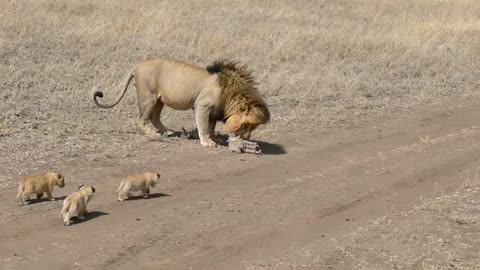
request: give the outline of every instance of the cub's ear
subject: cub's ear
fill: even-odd
[[[80,184],[78,187],[78,189],[79,189],[84,186],[84,184]]]
[[[157,178],[160,178],[161,174],[160,176],[160,173],[157,173]]]
[[[94,186],[90,187],[92,188],[92,193],[95,193],[95,189],[96,190]]]
[[[57,173],[57,175],[58,179],[62,179],[64,177],[59,173]]]

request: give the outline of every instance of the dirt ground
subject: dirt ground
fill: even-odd
[[[260,142],[265,154],[261,156],[232,154],[225,149],[203,149],[196,141],[182,140],[159,144],[155,141],[146,142],[139,151],[142,155],[124,158],[111,158],[90,163],[88,170],[81,164],[68,163],[67,186],[54,192],[58,197],[73,192],[79,183],[94,184],[98,190],[89,207],[91,212],[86,220],[65,228],[58,216],[61,205],[60,197],[56,202],[42,201],[21,208],[14,200],[14,189],[1,192],[1,241],[0,252],[2,269],[149,269],[436,269],[478,266],[478,242],[473,236],[479,233],[478,226],[472,226],[480,220],[477,195],[458,202],[472,207],[449,207],[445,202],[456,203],[452,193],[467,184],[474,187],[479,166],[480,146],[479,105],[465,107],[412,112],[359,123],[351,123],[311,136],[296,132],[286,132],[275,142]],[[149,199],[134,199],[123,202],[117,202],[114,192],[121,176],[146,169],[162,172],[162,180]],[[449,253],[450,257],[437,254],[439,244]],[[439,217],[435,220],[427,214],[434,211]],[[431,200],[437,200],[438,208],[432,207]]]
[[[476,0],[367,0],[350,1],[224,0],[132,1],[4,0],[0,2],[0,269],[441,269],[480,269],[479,251],[480,196],[480,125],[480,2]],[[211,149],[201,147],[198,141],[181,138],[149,139],[136,130],[137,111],[135,92],[131,86],[121,103],[110,111],[96,108],[91,99],[92,91],[104,91],[106,104],[117,98],[120,83],[135,62],[158,57],[173,58],[204,67],[218,59],[233,59],[250,67],[271,111],[272,121],[254,131],[252,139],[260,143],[264,156],[230,153],[226,147]],[[41,200],[21,207],[14,201],[19,177],[38,173],[56,169],[66,176],[66,187],[54,190],[55,202]],[[80,184],[92,184],[97,188],[87,219],[65,228],[59,216],[62,200]],[[149,199],[135,198],[119,203],[114,192],[123,176],[146,171],[161,172],[162,178]],[[192,111],[176,111],[166,108],[161,117],[167,128],[194,130]]]

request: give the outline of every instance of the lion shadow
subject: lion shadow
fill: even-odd
[[[51,202],[44,194],[44,197],[40,198],[36,198],[35,196],[36,195],[32,195],[32,197],[35,197],[35,198],[31,198],[30,200],[27,200],[28,204],[26,205],[30,205],[45,202]],[[62,201],[68,196],[62,196],[58,197],[53,197],[54,199],[54,201]]]
[[[110,214],[102,211],[89,211],[84,217],[84,219],[80,219],[77,217],[72,217],[73,222],[72,225],[77,224],[78,224],[89,221],[90,220],[100,217],[101,216],[108,215]]]
[[[256,142],[264,155],[281,155],[287,153],[285,149],[282,145],[265,142],[266,141],[251,140],[252,142]],[[167,137],[174,140],[182,139],[193,140],[199,140],[198,135],[197,128],[189,131],[184,130],[182,131],[175,131],[168,135]],[[228,142],[229,134],[219,134],[217,133],[215,137],[217,142],[219,146],[223,146],[228,147]]]
[[[280,155],[285,154],[287,153],[285,149],[282,145],[278,144],[275,144],[262,141],[253,141],[257,143],[261,150],[263,155]]]
[[[185,139],[190,140],[197,140],[199,139],[198,134],[198,132],[196,128],[188,131],[183,128],[182,127],[183,131],[172,131],[165,135],[166,137],[167,138],[173,140]]]
[[[144,196],[138,195],[129,196],[125,201],[140,200],[151,199],[163,197],[166,197],[173,196],[168,194],[162,193],[150,193],[147,199],[142,197]]]

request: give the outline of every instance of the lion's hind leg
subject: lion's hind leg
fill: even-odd
[[[163,125],[163,124],[161,121],[161,113],[164,106],[164,103],[158,99],[155,104],[153,108],[150,120],[152,124],[157,130],[160,133],[167,133],[168,136],[169,129]]]
[[[148,107],[140,110],[140,115],[137,123],[139,128],[146,134],[149,135],[156,133],[156,131],[152,128],[148,126],[148,120],[150,119],[150,115],[153,109],[153,106],[148,105]]]
[[[79,211],[78,218],[81,220],[85,219],[85,216],[88,212],[85,206],[80,210],[82,211]]]
[[[129,194],[128,194],[131,188],[131,184],[130,182],[126,182],[121,190],[119,191],[118,196],[118,201],[124,201],[126,197],[127,199],[129,196]]]
[[[22,195],[22,202],[25,204],[29,204],[29,201],[31,197],[32,192],[30,191],[24,191]]]
[[[147,90],[144,85],[138,82],[137,86],[137,95],[139,111],[138,126],[145,134],[150,135],[157,133],[153,128],[148,125],[148,122],[151,121],[154,110],[157,103],[157,96],[148,92],[142,91],[142,89]]]
[[[70,225],[70,221],[72,217],[74,217],[78,215],[78,205],[77,207],[76,203],[72,203],[67,211],[64,216],[64,224],[65,226],[69,226]]]

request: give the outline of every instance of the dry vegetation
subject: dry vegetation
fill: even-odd
[[[123,1],[3,1],[2,6],[1,27],[2,93],[2,134],[6,135],[30,128],[71,134],[122,131],[132,131],[132,126],[126,119],[133,115],[134,94],[130,93],[128,101],[118,108],[115,116],[107,112],[101,122],[89,99],[89,93],[94,88],[117,91],[120,80],[134,63],[150,57],[169,57],[205,65],[218,58],[233,58],[248,64],[256,71],[262,90],[273,106],[275,123],[297,121],[324,125],[372,110],[414,106],[444,97],[469,97],[478,95],[479,29],[480,4],[473,1],[376,1],[311,1],[297,2],[285,1],[148,1],[134,2]],[[72,121],[66,110],[78,115],[84,121]],[[167,120],[174,121],[174,115]]]
[[[124,157],[135,154],[134,148],[147,140],[136,132],[135,119],[137,115],[136,98],[132,88],[120,105],[111,110],[99,110],[91,100],[91,92],[98,89],[105,90],[108,101],[117,96],[120,83],[130,67],[141,60],[156,57],[174,58],[204,66],[219,58],[231,58],[246,64],[253,70],[271,107],[273,121],[253,135],[267,141],[279,137],[285,126],[300,131],[313,132],[345,120],[354,120],[374,114],[404,110],[424,105],[453,103],[480,98],[480,2],[476,0],[425,0],[291,1],[281,0],[259,1],[182,0],[178,1],[117,1],[3,0],[0,4],[0,137],[1,166],[0,190],[11,189],[18,174],[28,173],[49,163],[61,169],[65,161],[75,161],[86,165],[104,157]],[[178,130],[182,127],[193,128],[192,112],[174,112],[167,109],[163,119],[169,127]],[[456,206],[449,222],[471,227],[473,232],[479,219],[470,217]],[[391,254],[380,254],[371,260],[392,259],[392,266],[398,258]],[[441,248],[442,239],[431,238],[426,243],[436,243],[425,250]],[[394,240],[378,235],[385,245],[394,245]],[[427,207],[421,211],[427,211],[435,224],[435,212]],[[448,207],[455,197],[448,197],[440,207]],[[355,253],[370,254],[356,246]],[[477,190],[467,200],[478,197]],[[432,264],[440,259],[432,256]],[[470,243],[477,248],[479,243]]]
[[[166,57],[180,59],[204,66],[219,58],[232,58],[247,64],[254,70],[273,112],[273,123],[257,132],[268,140],[286,123],[305,130],[312,130],[373,112],[403,109],[430,103],[455,101],[479,97],[480,57],[480,4],[475,0],[452,1],[425,0],[419,1],[259,1],[18,1],[2,1],[0,15],[0,59],[2,83],[0,93],[0,122],[1,150],[11,152],[4,159],[10,166],[36,155],[37,162],[42,155],[40,149],[56,149],[66,156],[74,155],[81,148],[87,153],[103,148],[102,152],[109,152],[108,147],[94,143],[100,140],[115,140],[119,135],[126,136],[133,146],[143,139],[131,133],[136,130],[133,119],[137,116],[134,91],[129,91],[126,99],[112,111],[104,111],[94,107],[90,99],[91,92],[96,89],[106,90],[109,98],[113,98],[126,71],[136,62],[153,57]],[[177,131],[182,126],[193,128],[191,112],[172,112],[168,110],[164,121]],[[131,146],[121,143],[128,150]]]

